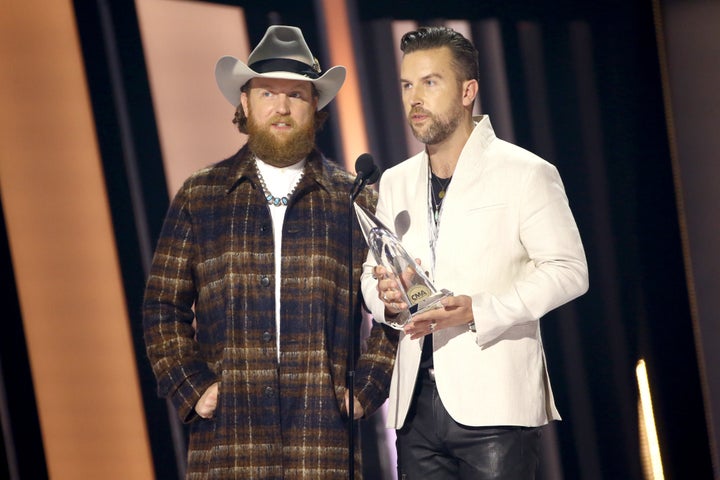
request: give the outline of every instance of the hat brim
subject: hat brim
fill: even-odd
[[[245,63],[232,56],[224,56],[218,60],[215,69],[216,82],[222,94],[235,108],[240,104],[241,87],[251,79],[259,77],[265,78],[308,81],[314,84],[319,94],[317,110],[324,108],[337,94],[344,82],[346,75],[346,70],[344,66],[335,66],[326,71],[323,75],[316,79],[312,79],[296,73],[280,71],[261,73],[256,72],[248,67]]]

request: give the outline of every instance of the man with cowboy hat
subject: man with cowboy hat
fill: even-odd
[[[349,331],[360,324],[359,295],[348,305],[349,195],[354,178],[315,149],[315,133],[326,116],[322,109],[334,98],[345,79],[345,67],[336,66],[323,73],[297,27],[271,26],[245,63],[227,55],[218,61],[215,72],[219,89],[236,110],[234,122],[249,137],[246,145],[230,158],[192,174],[172,201],[161,232],[146,288],[143,312],[146,346],[161,396],[169,398],[190,429],[187,478],[298,479],[348,478],[348,426],[345,385]],[[374,326],[355,370],[355,417],[374,412],[386,399],[397,338],[386,327]],[[360,230],[352,228],[353,278],[359,286],[361,263],[367,251]],[[367,189],[358,198],[358,203],[374,208],[377,194]]]

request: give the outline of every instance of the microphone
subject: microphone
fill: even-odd
[[[353,295],[356,286],[353,281],[353,223],[355,200],[366,184],[372,184],[379,180],[380,172],[374,163],[373,157],[368,153],[363,153],[357,159],[355,165],[356,177],[351,190],[348,217],[348,262],[348,301],[351,311],[350,320],[353,320]],[[354,436],[355,424],[354,409],[355,349],[356,325],[355,321],[350,321],[349,325],[347,369],[346,376],[346,385],[349,399],[348,406],[348,448],[349,452],[348,465],[349,478],[354,480]]]
[[[381,175],[381,172],[379,168],[375,168],[373,172],[368,178],[366,182],[366,185],[370,185],[376,183],[379,179]]]
[[[353,202],[365,185],[372,184],[378,181],[380,175],[380,171],[375,164],[372,154],[364,153],[357,158],[355,165],[357,176],[351,190],[351,198]]]

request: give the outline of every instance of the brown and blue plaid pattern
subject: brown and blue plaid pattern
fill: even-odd
[[[356,290],[351,311],[348,301],[348,251],[349,193],[353,177],[315,151],[309,156],[305,173],[290,202],[283,227],[281,307],[281,358],[277,363],[275,316],[275,284],[272,221],[247,149],[243,148],[235,156],[190,176],[172,202],[159,239],[146,289],[143,317],[147,352],[158,382],[159,395],[171,399],[183,421],[190,423],[188,478],[257,479],[347,479],[348,436],[344,403],[349,319],[352,313],[354,329],[359,327],[359,276],[367,248],[356,223],[353,232],[353,277]],[[367,412],[377,410],[387,395],[397,339],[396,331],[375,325],[356,369],[355,393]],[[210,384],[220,381],[219,403],[213,419],[199,419],[193,407]],[[374,208],[377,197],[374,191],[366,188],[358,202]],[[355,458],[360,458],[358,441]],[[355,474],[362,476],[359,463]]]

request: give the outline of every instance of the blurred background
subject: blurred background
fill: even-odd
[[[584,242],[590,269],[590,292],[544,317],[541,324],[551,378],[562,421],[544,429],[541,479],[719,479],[718,440],[720,433],[720,220],[720,135],[715,124],[720,113],[720,2],[716,0],[451,0],[377,1],[365,0],[223,1],[159,0],[0,0],[0,277],[4,311],[0,336],[0,400],[2,427],[0,477],[16,479],[182,479],[184,472],[185,429],[165,400],[159,399],[144,349],[140,310],[145,278],[159,230],[170,200],[189,173],[234,154],[245,141],[232,124],[233,111],[215,85],[214,66],[219,57],[230,54],[244,60],[270,24],[299,25],[323,69],[339,64],[348,66],[349,78],[330,108],[331,116],[318,141],[326,155],[352,171],[356,157],[368,151],[384,170],[421,149],[406,128],[398,83],[399,37],[419,25],[447,24],[473,40],[480,53],[480,92],[476,111],[490,115],[498,136],[535,152],[559,168]],[[366,479],[394,479],[394,432],[383,429],[383,410],[361,423]]]

